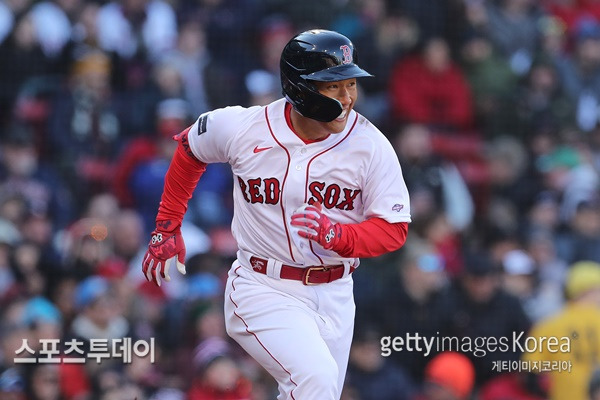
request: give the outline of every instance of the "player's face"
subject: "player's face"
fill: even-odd
[[[331,133],[338,133],[344,130],[349,114],[353,107],[358,97],[357,88],[357,82],[355,78],[345,80],[332,82],[314,82],[319,92],[328,97],[338,100],[342,105],[343,109],[341,114],[337,118],[330,122],[326,123],[327,127]]]

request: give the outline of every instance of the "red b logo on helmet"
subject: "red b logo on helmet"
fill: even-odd
[[[352,53],[350,47],[347,45],[343,45],[339,47],[342,50],[343,54],[343,59],[342,63],[344,64],[348,64],[352,62]]]

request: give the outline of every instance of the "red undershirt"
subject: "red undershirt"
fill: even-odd
[[[165,183],[156,221],[172,221],[170,232],[181,227],[181,222],[186,211],[188,202],[201,176],[205,170],[206,164],[198,160],[190,153],[186,152],[181,142],[187,142],[189,128],[174,137],[179,143],[168,170],[165,176]],[[340,224],[342,231],[341,237],[333,250],[343,257],[351,257],[362,258],[375,257],[399,249],[405,243],[408,230],[408,222],[390,223],[380,218],[374,217],[357,224]],[[291,106],[288,102],[285,109],[285,118],[290,129],[297,135],[291,123]],[[317,142],[301,139],[307,144]]]
[[[285,108],[284,111],[285,119],[288,126],[293,133],[306,144],[308,144],[318,142],[323,140],[330,136],[328,135],[323,138],[317,139],[306,139],[301,137],[297,132],[293,126],[291,119],[291,112],[292,108],[291,104],[286,102]]]

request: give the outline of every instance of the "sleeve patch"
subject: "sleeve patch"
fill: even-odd
[[[207,125],[208,113],[207,113],[200,115],[198,126],[198,136],[206,132],[207,130]]]

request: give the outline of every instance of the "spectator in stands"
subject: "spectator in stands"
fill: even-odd
[[[144,228],[143,221],[139,213],[130,209],[122,209],[114,222],[111,232],[111,237],[114,255],[127,264],[131,261],[145,244],[144,235]]]
[[[72,32],[59,57],[57,70],[62,77],[68,76],[73,64],[84,54],[93,51],[103,51],[99,42],[97,23],[100,4],[93,2],[84,2],[80,3],[76,0],[78,4],[77,12],[70,16],[72,27]],[[118,57],[114,52],[105,52],[112,58]],[[113,80],[118,78],[113,77]]]
[[[563,348],[559,351],[551,351],[547,346],[540,346],[538,351],[524,352],[523,360],[530,362],[539,361],[558,362],[563,370],[554,369],[548,372],[530,371],[538,375],[538,386],[540,390],[547,389],[546,398],[557,400],[567,398],[575,400],[588,400],[588,387],[594,370],[597,366],[597,353],[596,349],[600,348],[600,339],[596,333],[600,331],[600,313],[599,309],[600,289],[600,264],[592,261],[582,261],[571,265],[565,284],[565,290],[568,302],[560,312],[535,324],[528,335],[538,340],[542,337],[556,337],[560,344],[569,343],[569,349]],[[549,378],[548,384],[544,383],[542,376]]]
[[[119,304],[113,296],[113,285],[105,278],[98,276],[91,276],[78,283],[72,300],[75,305],[77,313],[69,326],[69,330],[65,333],[64,340],[75,340],[81,343],[80,349],[86,352],[90,352],[92,340],[105,340],[110,344],[115,339],[122,339],[126,337],[131,337],[130,323]],[[103,371],[109,368],[121,368],[122,364],[118,358],[106,357],[99,363],[93,360],[84,364],[71,364],[67,363],[61,364],[64,376],[64,385],[70,393],[80,395],[97,391],[98,381],[103,375]],[[105,388],[100,386],[101,391]]]
[[[464,271],[452,286],[448,295],[443,303],[446,307],[442,314],[441,324],[444,329],[439,333],[443,336],[463,338],[468,337],[472,339],[479,337],[492,338],[513,337],[513,332],[527,332],[531,324],[521,305],[516,297],[506,292],[501,286],[500,276],[501,268],[485,250],[472,250],[466,258]],[[480,357],[472,354],[468,354],[476,370],[476,381],[478,385],[486,381],[496,374],[491,367],[493,361],[507,360],[511,361],[518,360],[520,356],[519,350],[511,348],[507,351],[491,351]]]
[[[252,382],[245,377],[232,356],[228,344],[220,338],[208,338],[199,343],[194,353],[194,364],[197,374],[187,394],[188,400],[199,400],[215,398],[234,399],[240,400],[249,398],[252,391]]]
[[[511,70],[508,62],[504,57],[500,56],[488,37],[484,34],[472,29],[462,43],[460,50],[461,64],[473,95],[474,112],[477,126],[481,128],[486,138],[508,133],[514,128],[515,119],[513,103],[517,84],[517,75]]]
[[[559,234],[557,238],[557,249],[559,257],[571,264],[578,261],[585,260],[591,260],[596,262],[600,262],[600,203],[597,199],[580,201],[573,215],[568,221],[568,227],[566,231]]]
[[[526,211],[526,218],[522,224],[522,230],[523,234],[527,239],[530,235],[545,234],[551,235],[557,232],[561,223],[560,218],[559,200],[558,195],[548,190],[541,190],[536,196],[532,204]]]
[[[231,67],[216,63],[208,50],[205,31],[200,21],[194,17],[190,18],[181,24],[176,47],[162,56],[160,60],[177,69],[181,78],[183,89],[183,94],[190,105],[191,114],[198,115],[210,109],[221,107],[227,104],[224,99],[228,93],[239,89],[234,87],[230,84],[233,81]]]
[[[464,262],[463,259],[463,239],[461,234],[453,227],[445,213],[439,210],[435,210],[421,216],[417,219],[413,220],[413,235],[423,240],[435,249],[435,251],[442,259],[445,273],[452,279],[461,274]]]
[[[191,106],[185,99],[185,93],[184,80],[178,67],[171,59],[163,58],[151,65],[148,79],[138,87],[128,90],[127,94],[122,98],[126,102],[122,106],[126,113],[123,130],[134,136],[150,136],[160,128],[156,125],[160,104],[168,100],[174,99],[184,106],[183,113],[187,119],[192,111]]]
[[[177,144],[171,137],[188,127],[189,119],[189,105],[184,100],[173,98],[160,102],[156,110],[155,125],[157,130],[155,134],[137,138],[127,143],[115,164],[114,190],[120,204],[125,207],[133,207],[142,217],[144,230],[154,224],[153,210],[157,207],[160,200],[162,182],[171,157],[171,153]]]
[[[60,375],[59,366],[56,364],[44,364],[40,363],[27,366],[25,370],[25,390],[28,399],[35,400],[63,400],[64,398],[61,393],[60,380]]]
[[[71,274],[79,281],[80,281],[94,274],[97,266],[110,255],[110,246],[107,241],[101,238],[106,238],[107,231],[105,225],[98,220],[90,219],[81,219],[74,223],[69,228],[57,234],[61,241],[59,251],[61,255],[61,268],[64,273]],[[103,240],[96,240],[91,234],[93,228],[95,237]]]
[[[109,58],[102,52],[85,53],[74,65],[68,89],[57,97],[53,103],[53,109],[49,123],[49,138],[54,163],[58,166],[63,177],[69,181],[71,190],[82,204],[90,195],[106,190],[111,180],[111,168],[126,133],[122,131],[121,110],[110,87],[111,64]]]
[[[464,75],[457,64],[453,62],[447,42],[442,38],[433,38],[426,41],[417,54],[400,59],[393,68],[389,82],[389,92],[392,116],[397,121],[421,123],[446,129],[466,129],[472,127],[473,115],[472,95]]]
[[[0,124],[7,124],[12,117],[11,112],[18,94],[24,83],[33,77],[50,73],[52,69],[52,63],[45,55],[36,36],[32,13],[26,13],[15,20],[13,30],[0,45],[0,59],[11,61],[0,63]]]
[[[578,128],[586,132],[592,130],[598,122],[598,105],[600,101],[600,58],[599,54],[600,42],[600,23],[595,19],[588,17],[578,20],[574,34],[574,46],[572,54],[563,56],[555,61],[561,84],[570,101],[576,105],[575,115]]]
[[[488,176],[488,196],[486,208],[480,210],[489,225],[496,227],[508,233],[517,234],[525,217],[526,210],[533,204],[537,193],[544,189],[537,176],[531,173],[527,149],[521,141],[514,137],[508,136],[500,136],[489,142],[485,152]]]
[[[539,38],[537,23],[541,15],[536,3],[531,0],[502,0],[497,2],[486,2],[487,8],[487,23],[486,30],[494,46],[504,58],[508,60],[514,73],[520,76],[526,75],[532,64]]]
[[[58,57],[67,43],[71,38],[73,30],[73,24],[77,15],[82,2],[79,0],[46,0],[35,3],[31,10],[32,18],[37,38],[41,45],[43,50],[47,57],[54,58]]]
[[[502,285],[505,290],[519,299],[524,310],[527,315],[532,322],[536,322],[541,319],[559,311],[562,306],[563,300],[561,291],[544,280],[540,276],[541,274],[535,261],[527,252],[521,249],[507,251],[502,260],[503,273],[502,280]]]
[[[474,366],[469,359],[463,354],[455,352],[444,352],[434,357],[426,366],[422,394],[414,399],[416,400],[468,400],[475,386],[475,371]]]
[[[61,316],[62,326],[62,332],[68,332],[71,323],[77,312],[73,299],[78,282],[76,278],[65,273],[60,274],[55,274],[54,277],[48,279],[48,284],[49,288],[47,292],[48,299],[58,310]]]
[[[141,54],[149,59],[154,60],[165,51],[174,48],[177,36],[177,22],[175,13],[170,3],[160,0],[126,0],[121,2],[109,2],[103,5],[99,11],[97,23],[99,42],[102,49],[109,52],[114,51],[122,58],[129,59]]]
[[[0,183],[0,191],[5,196],[20,196],[25,200],[27,208],[27,214],[41,217],[46,216],[50,219],[53,229],[60,229],[66,226],[73,217],[71,194],[55,169],[53,164],[47,163],[40,157],[32,128],[24,123],[15,122],[7,130],[6,134],[0,141],[0,175],[2,179]]]
[[[537,269],[537,285],[539,293],[552,299],[547,303],[551,307],[544,307],[544,311],[535,320],[547,317],[556,312],[555,306],[561,306],[564,301],[563,286],[566,276],[568,264],[557,255],[557,233],[563,229],[559,216],[559,205],[557,196],[547,192],[541,192],[532,206],[528,211],[523,230],[523,242],[528,253],[533,259]]]
[[[258,44],[257,52],[259,53],[258,64],[250,72],[246,74],[244,79],[246,88],[250,96],[249,103],[252,105],[266,105],[280,96],[280,74],[279,67],[281,52],[288,41],[294,34],[294,28],[289,20],[283,16],[270,16],[260,22],[256,40]]]
[[[244,77],[257,62],[256,46],[252,41],[256,27],[256,22],[260,20],[263,15],[264,8],[257,7],[256,2],[251,0],[221,0],[213,1],[203,1],[202,7],[196,7],[196,11],[200,11],[205,29],[208,50],[212,61],[221,68],[227,71],[228,87],[235,89],[227,93],[222,93],[225,104],[248,104],[248,96],[244,84]],[[288,9],[295,6],[305,7],[307,2],[299,2],[288,3],[284,8]],[[212,106],[222,106],[223,104],[217,105]]]
[[[431,245],[414,238],[395,262],[396,271],[394,275],[390,277],[380,291],[378,296],[367,304],[357,304],[357,319],[367,326],[372,324],[380,329],[382,335],[396,337],[417,332],[422,336],[435,337],[441,328],[442,313],[443,291],[447,279],[442,258]],[[409,374],[411,380],[418,383],[423,377],[423,369],[428,359],[421,352],[396,352],[390,356],[391,361]]]
[[[41,249],[35,243],[28,241],[23,241],[13,249],[12,259],[11,265],[18,283],[19,283],[19,294],[27,296],[38,296],[44,294],[47,283],[47,279],[48,271],[42,271]]]
[[[537,157],[535,164],[541,175],[541,181],[545,188],[556,193],[560,200],[560,221],[564,223],[570,221],[580,203],[594,201],[598,196],[598,185],[600,177],[593,164],[593,159],[583,143],[580,145],[555,143],[545,152]],[[576,130],[575,135],[579,135]]]
[[[418,124],[408,124],[401,129],[393,143],[403,168],[403,175],[411,195],[411,214],[414,218],[429,214],[435,210],[442,210],[450,223],[455,230],[461,231],[467,228],[473,220],[474,212],[474,203],[468,187],[455,164],[437,154],[433,146],[434,134],[426,125]]]
[[[117,93],[124,94],[136,93],[144,88],[151,80],[153,70],[159,57],[174,47],[177,39],[177,31],[178,23],[175,12],[171,3],[161,0],[126,0],[122,1],[103,2],[98,12],[95,22],[95,34],[98,47],[111,56],[113,70],[112,81],[113,88]],[[145,109],[145,99],[142,97],[135,100],[141,108]],[[133,101],[126,97],[126,102],[121,106],[125,107]],[[138,110],[134,108],[127,111],[132,113]],[[140,133],[135,130],[138,126],[134,124],[134,133]]]
[[[361,400],[411,400],[415,390],[414,384],[406,371],[386,358],[382,357],[380,344],[382,332],[368,325],[361,325],[355,330],[353,342],[351,348],[347,376],[347,382],[355,388]]]
[[[518,117],[520,122],[518,133],[526,135],[549,126],[553,126],[558,130],[573,126],[575,122],[575,107],[566,95],[560,81],[559,75],[553,61],[541,59],[534,62],[528,74],[524,83],[516,93],[518,98],[517,102],[519,109]]]
[[[28,206],[25,200],[22,196],[18,195],[6,195],[4,196],[0,196],[0,218],[4,219],[16,226],[20,226],[25,219],[27,215],[28,211]]]
[[[552,15],[543,15],[539,21],[540,37],[541,41],[536,58],[541,59],[546,58],[550,60],[554,60],[561,57],[566,53],[570,51],[570,44],[569,40],[572,35],[572,33],[567,27],[561,19]]]
[[[526,240],[526,247],[528,252],[534,260],[537,266],[539,274],[538,278],[541,291],[547,291],[555,294],[553,295],[549,293],[550,297],[558,297],[564,302],[564,296],[562,287],[565,280],[568,267],[567,263],[558,257],[554,237],[550,232],[540,231],[529,234]]]
[[[454,2],[442,1],[436,1],[428,3],[424,3],[418,0],[397,0],[388,3],[388,8],[390,12],[395,13],[401,12],[418,24],[421,39],[427,41],[433,38],[453,35],[447,28],[447,24],[452,21],[451,16],[453,16],[454,6]]]

